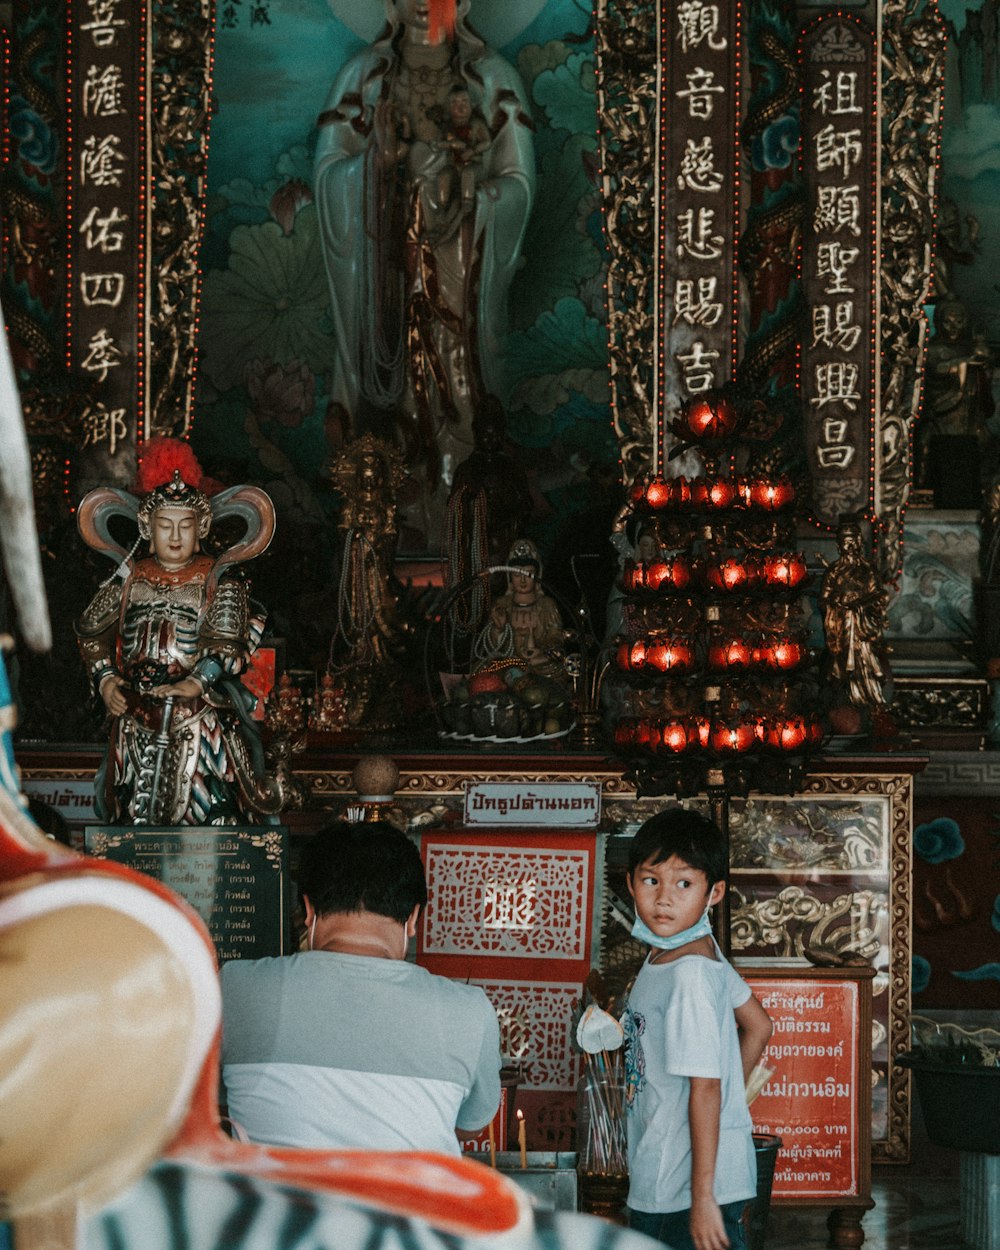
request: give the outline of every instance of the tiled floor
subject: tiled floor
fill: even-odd
[[[908,1165],[880,1165],[873,1170],[872,1196],[877,1206],[864,1216],[861,1226],[865,1234],[863,1250],[960,1250],[965,1244],[960,1237],[958,1152],[935,1147],[925,1137],[919,1111],[915,1109],[912,1139],[912,1162]],[[828,1245],[827,1210],[807,1210],[776,1207],[771,1210],[764,1250],[823,1250]]]

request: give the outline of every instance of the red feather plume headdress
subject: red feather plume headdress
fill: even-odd
[[[212,521],[211,506],[202,488],[208,482],[190,445],[183,440],[167,437],[154,437],[140,445],[135,490],[144,497],[136,515],[141,538],[149,540],[153,514],[159,507],[188,507],[198,515],[200,539],[208,535]]]
[[[137,494],[145,494],[172,481],[175,471],[179,473],[185,485],[197,490],[202,486],[204,475],[200,465],[191,447],[186,441],[169,437],[154,437],[140,444],[138,451],[138,463],[135,486]]]

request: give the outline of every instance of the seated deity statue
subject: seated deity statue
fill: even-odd
[[[109,487],[89,492],[79,509],[80,530],[88,545],[119,562],[115,573],[103,583],[74,627],[94,690],[111,716],[109,747],[97,777],[96,810],[99,821],[117,824],[212,825],[261,822],[280,811],[285,796],[280,779],[266,775],[262,747],[252,715],[255,700],[240,679],[260,641],[267,615],[250,597],[247,581],[238,574],[237,565],[264,551],[274,530],[274,512],[267,494],[253,487],[234,487],[210,500],[201,489],[202,472],[188,445],[173,439],[152,439],[141,448],[137,484],[143,498]],[[214,557],[201,551],[215,521],[237,515],[248,523],[245,540]],[[117,514],[137,523],[139,538],[129,553],[112,536],[107,524]],[[134,558],[139,543],[148,544],[148,554]]]
[[[567,635],[557,603],[541,589],[542,563],[536,547],[529,539],[518,539],[508,555],[508,589],[493,605],[489,620],[477,639],[476,651],[481,664],[508,660],[526,673],[553,678],[559,678],[564,672],[564,646]]]

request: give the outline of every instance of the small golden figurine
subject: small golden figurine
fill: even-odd
[[[332,463],[332,478],[342,498],[342,510],[338,525],[343,541],[339,579],[337,627],[331,649],[335,667],[341,667],[352,727],[391,728],[402,714],[392,673],[398,671],[397,655],[401,652],[407,629],[398,617],[394,573],[397,538],[397,494],[407,475],[399,451],[368,433],[337,454]]]
[[[476,653],[480,661],[511,660],[524,671],[555,678],[564,676],[564,649],[567,636],[558,605],[542,588],[540,582],[542,567],[538,550],[529,539],[519,539],[513,544],[507,559],[508,589],[493,605],[490,619],[477,640]]]
[[[306,720],[305,703],[300,686],[294,684],[289,674],[285,672],[281,676],[268,701],[266,720],[269,729],[274,733],[285,732],[293,742],[304,734]]]
[[[886,705],[884,686],[891,675],[883,641],[888,596],[873,566],[865,554],[861,529],[857,520],[845,519],[838,525],[837,538],[839,557],[824,575],[820,598],[827,646],[830,654],[832,676],[844,689],[851,704],[857,707],[879,708]]]
[[[343,687],[338,685],[333,675],[327,672],[321,679],[320,689],[314,700],[308,723],[309,732],[332,733],[344,732],[349,723],[347,701]]]

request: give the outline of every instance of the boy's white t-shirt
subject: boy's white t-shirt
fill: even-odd
[[[691,1208],[691,1150],[688,1106],[691,1077],[715,1078],[721,1081],[720,1130],[713,1191],[719,1205],[750,1199],[756,1192],[756,1162],[750,1114],[747,1107],[734,1010],[750,998],[750,988],[718,951],[715,961],[700,955],[687,955],[668,963],[643,965],[630,992],[625,1011],[628,1149],[630,1180],[628,1206],[638,1211],[666,1213]]]

